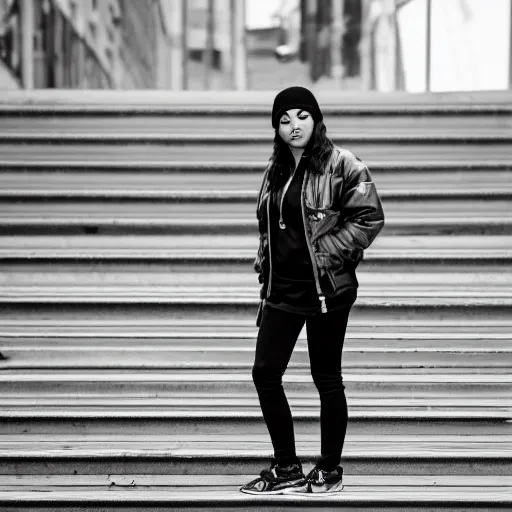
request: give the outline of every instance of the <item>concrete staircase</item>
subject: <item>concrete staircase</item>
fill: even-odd
[[[256,331],[257,283],[252,268],[257,242],[254,201],[273,138],[268,117],[273,93],[198,94],[41,91],[4,93],[0,103],[0,350],[4,357],[0,362],[0,509],[22,511],[268,510],[449,511],[506,511],[512,506],[512,111],[510,93],[423,95],[320,95],[329,135],[339,144],[355,152],[368,163],[383,200],[388,223],[359,268],[360,294],[350,319],[344,354],[344,373],[351,418],[343,460],[346,488],[340,496],[316,499],[245,496],[237,488],[266,466],[272,451],[250,376]],[[319,450],[319,401],[310,376],[305,340],[301,337],[284,380],[296,422],[298,452],[310,468]]]

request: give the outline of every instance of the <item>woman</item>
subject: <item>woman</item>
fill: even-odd
[[[272,112],[272,125],[276,130],[273,153],[266,170],[257,203],[260,243],[255,265],[262,287],[260,308],[257,321],[259,328],[253,371],[253,379],[274,450],[274,458],[270,468],[262,471],[260,477],[243,486],[240,491],[253,494],[281,494],[285,493],[320,494],[339,491],[343,488],[340,461],[347,426],[348,414],[341,372],[342,348],[350,309],[356,298],[358,285],[355,270],[364,253],[383,227],[384,219],[381,203],[367,167],[349,151],[334,146],[327,136],[321,110],[313,94],[304,87],[290,87],[280,92],[275,99]],[[295,343],[305,323],[306,324],[311,373],[320,396],[321,455],[314,469],[305,477],[296,454],[292,416],[282,385],[282,377],[288,365]]]

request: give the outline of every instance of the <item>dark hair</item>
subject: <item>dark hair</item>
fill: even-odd
[[[288,146],[282,139],[276,128],[273,146],[273,151],[269,163],[269,184],[271,189],[274,190],[281,188],[286,182],[295,167],[295,162],[291,151]],[[309,171],[315,174],[321,174],[324,170],[333,150],[334,145],[327,135],[327,130],[323,121],[319,121],[314,127],[312,135],[304,150],[304,155],[309,157]]]

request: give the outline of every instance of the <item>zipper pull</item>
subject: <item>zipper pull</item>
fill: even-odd
[[[319,296],[319,297],[321,304],[321,312],[323,313],[327,313],[327,308],[324,296]]]

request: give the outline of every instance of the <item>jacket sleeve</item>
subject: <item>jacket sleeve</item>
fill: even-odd
[[[370,246],[384,225],[384,214],[381,202],[367,166],[348,151],[341,159],[339,164],[343,168],[338,170],[345,178],[337,205],[341,214],[338,227],[331,232],[332,240],[336,247],[336,252],[342,261],[351,260],[361,260],[362,252]]]

